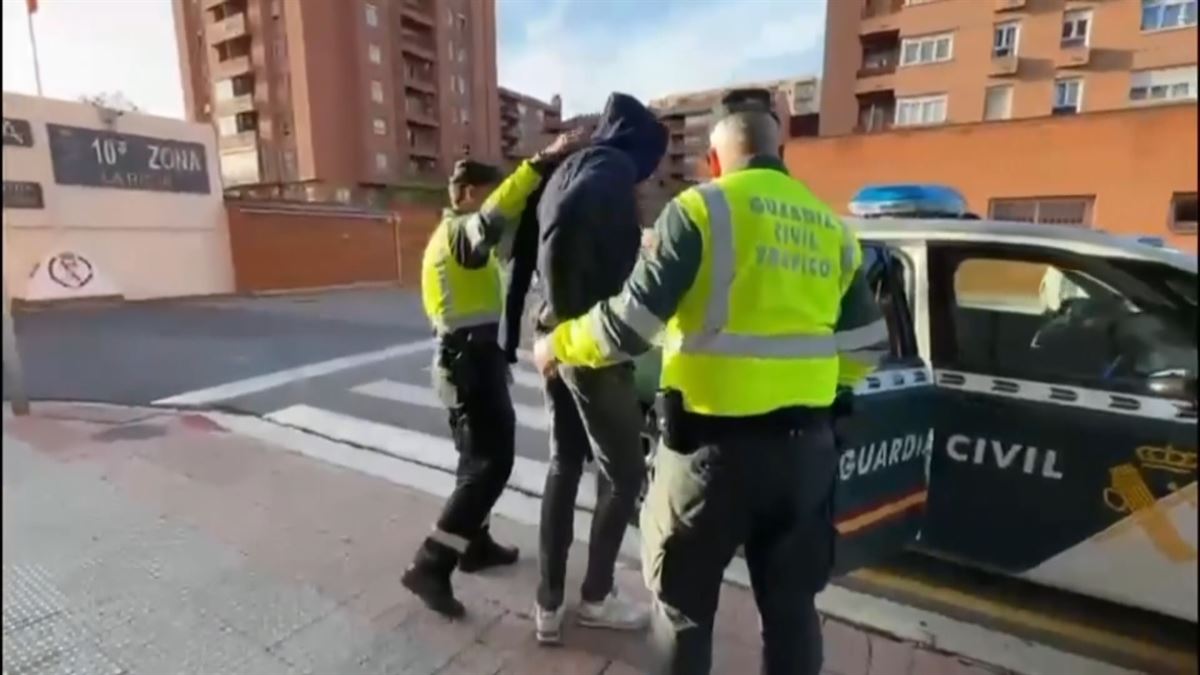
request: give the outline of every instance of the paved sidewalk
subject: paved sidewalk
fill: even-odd
[[[3,675],[84,673],[166,675],[354,675],[629,674],[643,672],[647,656],[643,637],[577,629],[568,631],[564,648],[543,650],[534,643],[528,614],[536,580],[534,529],[499,518],[492,524],[499,538],[520,544],[524,560],[515,568],[490,576],[456,575],[456,585],[471,614],[466,622],[448,623],[426,610],[399,586],[398,575],[436,514],[439,500],[427,494],[321,462],[227,432],[205,415],[93,406],[39,404],[32,418],[5,418],[3,457]],[[825,624],[828,673],[839,675],[935,675],[991,672],[830,620]],[[750,593],[727,585],[716,630],[715,673],[758,673],[757,616]],[[630,593],[645,595],[638,572],[625,564],[617,582]],[[573,550],[570,589],[578,582],[585,553]]]

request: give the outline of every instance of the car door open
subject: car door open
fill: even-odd
[[[918,355],[903,266],[910,264],[900,253],[882,245],[864,242],[864,271],[887,320],[892,352],[881,368],[856,389],[852,413],[837,422],[840,457],[835,505],[835,523],[838,533],[834,572],[838,576],[861,566],[876,563],[902,550],[919,536],[926,502],[928,461],[934,440],[932,402],[934,390],[929,370]]]

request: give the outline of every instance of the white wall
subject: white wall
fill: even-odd
[[[3,208],[5,235],[4,272],[12,297],[33,300],[115,293],[129,299],[226,293],[233,291],[233,274],[217,147],[212,126],[134,113],[120,115],[110,127],[116,132],[204,144],[210,190],[207,194],[189,194],[55,184],[46,122],[93,129],[106,129],[97,108],[87,104],[3,93],[3,117],[29,121],[32,131],[33,147],[3,146],[4,181],[37,181],[42,187],[44,209]],[[96,280],[79,289],[64,289],[45,279],[46,258],[64,252],[86,256],[96,271]]]

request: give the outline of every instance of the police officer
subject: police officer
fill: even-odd
[[[471,573],[495,566],[515,563],[518,550],[496,543],[490,535],[487,520],[509,477],[514,460],[515,417],[508,388],[509,366],[496,340],[503,299],[497,248],[506,248],[528,198],[556,162],[580,143],[580,134],[563,135],[504,180],[498,168],[470,159],[456,162],[449,183],[450,208],[445,211],[424,252],[422,267],[422,296],[424,308],[439,340],[432,369],[434,386],[449,412],[449,423],[459,457],[456,488],[447,501],[432,533],[425,539],[402,579],[403,585],[421,598],[432,610],[455,619],[466,611],[454,596],[449,578],[455,568]]]
[[[535,345],[535,361],[547,373],[558,363],[591,366],[632,358],[662,338],[664,352],[658,404],[663,433],[652,480],[641,515],[644,577],[655,598],[654,639],[660,673],[696,675],[710,672],[712,631],[723,571],[742,544],[761,617],[764,671],[770,675],[817,674],[822,662],[820,622],[813,601],[830,575],[835,533],[832,516],[836,463],[831,410],[840,385],[849,387],[871,370],[886,350],[886,326],[860,272],[861,249],[853,232],[800,182],[789,176],[781,160],[779,125],[766,90],[730,91],[715,108],[708,160],[713,180],[683,192],[665,207],[654,225],[655,238],[618,296],[596,305],[583,317],[564,323]]]

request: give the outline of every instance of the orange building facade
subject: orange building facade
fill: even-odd
[[[894,126],[922,126],[1077,114],[1197,100],[1197,2],[1193,0],[831,0],[827,3],[825,68],[822,81],[820,131],[822,136],[885,131]]]
[[[1197,214],[1197,105],[1185,103],[1137,110],[1121,110],[1066,117],[1047,117],[931,128],[894,130],[887,133],[790,140],[784,156],[792,174],[806,183],[820,198],[842,212],[859,188],[872,183],[942,183],[961,190],[973,212],[995,218],[1078,225],[1119,233],[1160,236],[1182,250],[1196,251]]]

